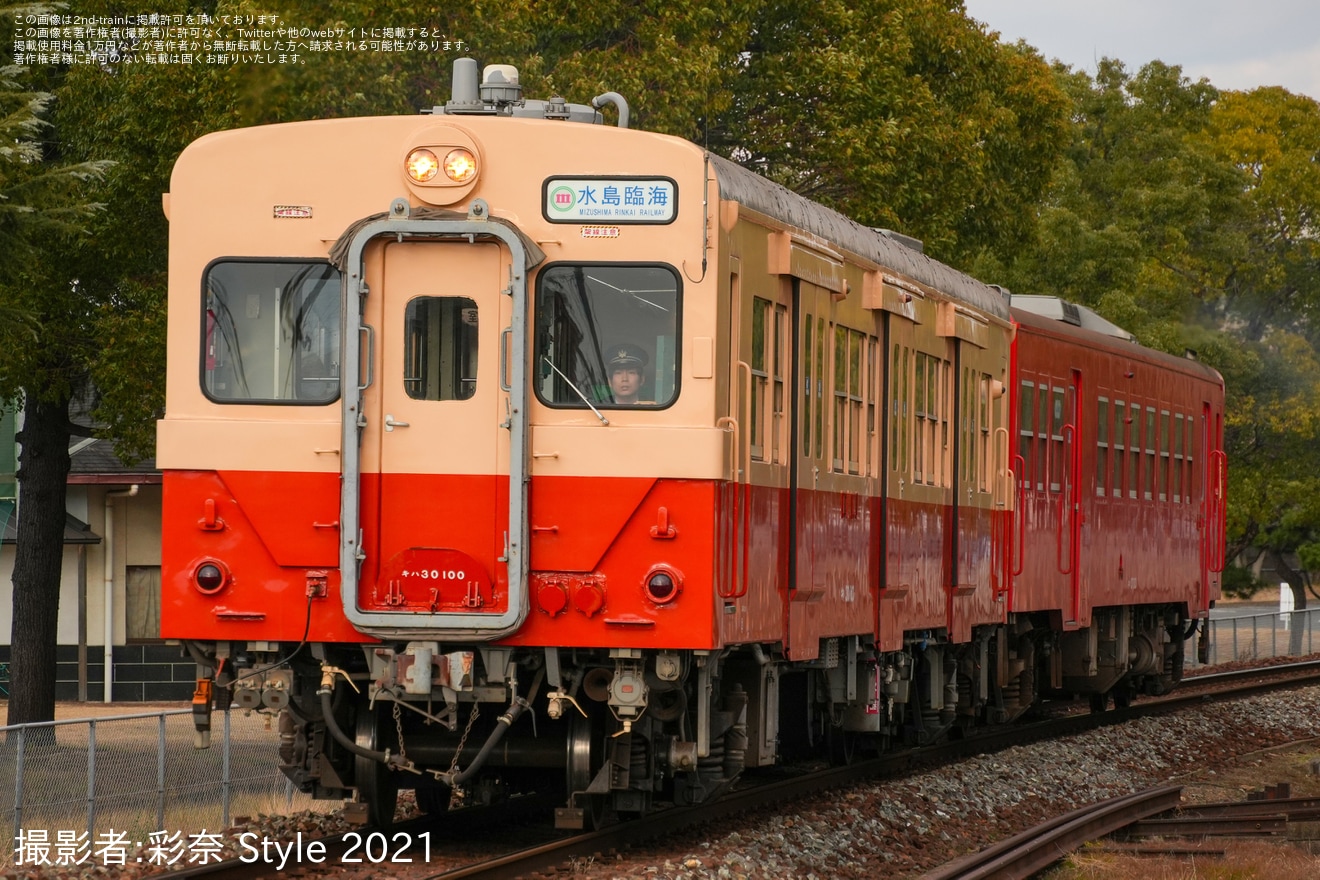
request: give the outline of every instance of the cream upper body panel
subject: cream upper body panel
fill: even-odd
[[[714,245],[705,210],[715,210],[715,192],[702,150],[687,141],[646,132],[567,122],[507,118],[418,116],[312,121],[208,134],[188,147],[176,163],[168,196],[171,231],[167,414],[160,424],[158,460],[164,468],[337,471],[333,425],[339,424],[342,402],[308,405],[216,402],[203,393],[204,277],[213,261],[228,259],[324,260],[347,228],[367,217],[388,212],[394,199],[405,199],[413,208],[442,207],[465,213],[475,199],[484,201],[491,216],[511,223],[546,254],[537,272],[561,262],[662,264],[672,267],[681,283],[680,392],[670,407],[655,411],[616,412],[608,430],[586,410],[551,407],[533,396],[529,409],[532,452],[539,451],[538,426],[552,431],[554,446],[563,446],[556,432],[582,425],[591,434],[593,455],[533,459],[533,472],[615,473],[625,466],[611,462],[609,434],[625,434],[630,426],[679,428],[662,447],[675,476],[713,477],[714,380],[705,364],[715,323],[714,275],[704,271],[703,260]],[[551,223],[544,208],[548,180],[592,177],[673,180],[678,207],[672,223],[610,223],[605,235],[587,233],[584,223]],[[430,187],[409,182],[404,173],[404,158],[417,146],[471,145],[481,169],[474,183],[459,187]],[[636,439],[620,442],[620,458],[637,455]]]

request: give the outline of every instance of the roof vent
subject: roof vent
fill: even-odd
[[[1136,343],[1136,337],[1127,331],[1104,318],[1089,308],[1072,303],[1053,296],[1029,295],[1014,294],[1011,298],[1012,308],[1066,323],[1109,336]]]
[[[522,92],[517,68],[513,65],[499,64],[492,64],[485,67],[479,93],[484,103],[500,106],[521,102]]]

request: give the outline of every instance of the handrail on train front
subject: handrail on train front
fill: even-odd
[[[444,633],[490,639],[515,631],[529,614],[527,477],[528,473],[528,391],[526,353],[528,292],[527,250],[513,227],[474,215],[466,219],[420,219],[392,212],[391,216],[365,224],[354,233],[343,267],[343,366],[342,473],[340,554],[341,596],[346,618],[363,633],[395,635]],[[512,344],[508,426],[510,433],[508,534],[505,556],[509,598],[507,610],[499,614],[366,612],[357,606],[360,569],[363,560],[359,481],[361,476],[360,429],[366,427],[362,388],[359,384],[361,334],[363,305],[370,292],[365,281],[365,249],[372,240],[382,236],[431,240],[461,237],[466,240],[493,239],[507,246],[511,260],[510,283],[504,292],[512,297],[512,320],[508,329]]]

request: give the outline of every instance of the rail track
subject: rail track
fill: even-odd
[[[499,880],[554,870],[565,864],[617,852],[688,829],[699,827],[867,780],[890,778],[1019,745],[1062,737],[1205,703],[1238,699],[1270,691],[1320,684],[1320,661],[1208,674],[1191,678],[1173,695],[1142,700],[1128,707],[1099,712],[1063,714],[935,746],[906,750],[837,767],[794,771],[780,768],[766,775],[748,773],[738,787],[712,803],[648,813],[644,821],[622,822],[597,831],[564,837],[543,829],[526,833],[539,836],[535,844],[488,859],[448,852],[456,840],[469,842],[486,828],[510,823],[507,804],[497,811],[476,809],[419,817],[386,829],[368,828],[321,840],[320,864],[342,872],[344,852],[370,835],[384,835],[383,841],[426,839],[430,851],[399,849],[400,856],[413,859],[408,876],[469,880]],[[308,863],[293,861],[293,853],[284,862],[232,859],[171,874],[181,878],[232,878],[268,876]],[[1176,788],[1172,805],[1166,792],[1150,802],[1132,801],[1112,814],[1130,825],[1133,819],[1166,811],[1176,805]],[[1088,822],[1080,815],[1059,820],[1061,828],[1077,823],[1069,833],[1084,836],[1079,843],[1105,835]],[[306,856],[313,842],[305,840],[298,853]],[[993,873],[948,876],[1025,876]],[[390,862],[391,873],[399,873],[400,864]],[[383,865],[360,864],[366,871]],[[528,801],[524,814],[538,805]]]

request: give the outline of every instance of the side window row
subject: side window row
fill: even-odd
[[[1192,500],[1195,422],[1194,417],[1148,402],[1115,399],[1101,395],[1096,405],[1095,492],[1100,497],[1154,500],[1186,504]],[[1066,389],[1044,381],[1022,381],[1019,390],[1019,430],[1020,482],[1038,491],[1060,492],[1063,484],[1066,453],[1064,439]]]
[[[1186,504],[1191,502],[1195,421],[1192,416],[1153,405],[1100,397],[1097,404],[1097,435],[1096,494],[1102,496],[1140,498]]]

